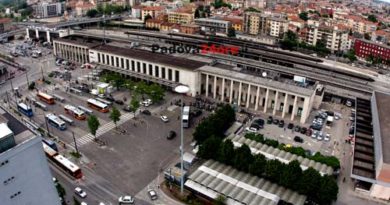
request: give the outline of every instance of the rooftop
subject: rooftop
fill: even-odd
[[[390,149],[388,149],[390,146],[390,112],[389,108],[390,102],[390,95],[388,94],[383,93],[379,92],[375,92],[374,96],[375,96],[376,103],[378,114],[381,140],[383,157],[383,162],[386,163],[390,163]]]
[[[159,53],[153,53],[149,51],[137,49],[124,48],[115,46],[107,45],[102,45],[96,47],[91,50],[94,50],[109,53],[120,56],[134,58],[140,60],[171,66],[185,69],[190,70],[194,70],[203,66],[208,63],[182,58],[176,57]]]
[[[256,85],[261,85],[271,87],[276,89],[280,89],[282,88],[290,92],[305,96],[311,96],[315,90],[315,87],[311,86],[305,87],[300,86],[294,82],[290,80],[280,81],[274,80],[267,78],[256,76],[252,74],[241,72],[243,71],[237,70],[240,68],[236,68],[230,69],[226,68],[216,67],[206,65],[198,69],[199,70],[204,72],[211,73],[221,76],[225,76],[227,78],[232,78],[234,75],[234,79],[252,83]]]

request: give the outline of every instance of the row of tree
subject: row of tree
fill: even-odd
[[[121,13],[125,11],[129,11],[132,9],[128,6],[123,6],[111,4],[106,4],[105,6],[101,5],[98,5],[96,9],[92,9],[88,11],[87,12],[86,14],[87,16],[92,18],[101,15],[106,15],[117,14]]]
[[[262,134],[248,133],[244,137],[266,145],[283,150],[290,153],[310,159],[317,162],[325,164],[332,167],[334,169],[339,169],[340,167],[340,160],[333,156],[325,156],[318,152],[314,155],[313,156],[304,149],[301,147],[292,147],[294,146],[289,147],[282,143],[280,143],[276,140],[270,139],[266,139]]]
[[[304,42],[299,42],[297,34],[290,30],[288,31],[287,31],[283,39],[280,43],[282,48],[284,49],[293,50],[297,50],[298,48],[303,49],[311,50],[316,52],[321,55],[325,55],[330,53],[330,51],[326,46],[326,41],[323,39],[317,40],[316,45],[314,46],[307,44]]]
[[[207,139],[200,146],[198,156],[204,159],[212,159],[231,166],[241,171],[249,173],[256,176],[270,180],[272,182],[298,192],[299,193],[308,196],[309,200],[322,205],[329,204],[337,199],[338,189],[337,182],[330,176],[321,176],[319,172],[312,168],[309,168],[303,171],[300,166],[299,162],[295,160],[287,164],[282,163],[278,160],[267,160],[265,156],[261,154],[258,154],[253,156],[249,147],[245,144],[235,150],[233,143],[229,140],[222,141],[222,139],[214,136]]]
[[[221,107],[213,114],[212,114],[204,120],[197,126],[193,135],[194,139],[198,144],[202,144],[205,140],[213,136],[222,139],[225,137],[224,133],[232,124],[235,120],[235,112],[233,108],[228,104],[226,104]]]

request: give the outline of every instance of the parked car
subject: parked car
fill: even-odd
[[[86,198],[87,195],[86,192],[79,187],[76,187],[75,190],[74,189],[76,195],[82,198]]]
[[[110,95],[109,95],[105,97],[108,101],[113,102],[117,101]]]
[[[251,126],[252,127],[248,127],[247,126],[246,131],[254,133],[255,133],[259,130],[255,127]]]
[[[285,124],[284,120],[280,120],[279,125],[277,125],[281,128],[283,128]]]
[[[324,138],[325,141],[330,141],[331,135],[328,133],[327,133]]]
[[[143,109],[142,114],[148,115],[151,115],[151,112],[148,110],[144,110]]]
[[[176,132],[171,130],[171,132],[170,130],[167,136],[167,139],[170,140],[176,137]]]
[[[300,126],[296,125],[298,126],[295,126],[294,131],[296,132],[300,132],[301,129]]]
[[[294,141],[299,143],[303,143],[304,141],[301,137],[297,136],[295,136],[294,139]]]
[[[293,123],[289,123],[287,127],[289,129],[293,129],[294,128],[294,124]]]
[[[152,189],[148,189],[148,191],[147,191],[149,196],[151,199],[152,200],[156,200],[157,198],[157,193]]]
[[[123,108],[124,111],[128,112],[132,112],[131,108],[129,107],[131,106],[125,105]]]
[[[128,195],[124,196],[120,196],[118,200],[119,204],[133,204],[134,202],[134,198],[132,196]]]
[[[163,115],[159,117],[161,118],[160,119],[164,122],[168,122],[169,120],[167,116]]]
[[[269,116],[267,120],[267,124],[272,124],[273,122],[273,117],[271,116]]]
[[[274,119],[273,122],[273,124],[277,124],[275,125],[279,124],[279,120],[278,119]]]
[[[115,104],[116,103],[119,105],[123,105],[125,103],[121,100],[115,100]]]
[[[265,123],[263,119],[255,119],[252,124],[252,125],[256,124],[254,125],[258,125],[259,129],[265,128],[264,127],[264,123]]]
[[[300,131],[301,134],[306,134],[307,130],[307,128],[306,127],[302,127]]]

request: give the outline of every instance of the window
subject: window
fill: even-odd
[[[140,71],[141,69],[140,62],[137,62],[137,72],[142,72]]]
[[[106,55],[102,54],[102,63],[105,64],[105,56]]]
[[[149,73],[147,74],[152,75],[153,75],[153,67],[150,63],[149,66]]]
[[[168,80],[172,80],[172,69],[168,69]]]
[[[120,67],[119,64],[119,59],[120,58],[116,57],[116,67]]]
[[[101,56],[99,52],[98,54],[98,61],[100,64],[101,60]]]
[[[143,73],[146,74],[146,63],[143,63]]]
[[[126,59],[126,69],[129,70],[129,59]]]
[[[135,63],[133,59],[131,62],[131,70],[134,71],[135,71]]]
[[[176,70],[175,73],[175,82],[179,82],[180,80],[179,75],[179,71]]]
[[[162,78],[165,79],[166,78],[165,71],[165,67],[162,67]]]
[[[111,65],[114,66],[115,66],[114,61],[114,56],[111,56]]]
[[[121,67],[124,68],[125,68],[124,61],[123,57],[122,59],[121,57]]]
[[[159,66],[155,66],[155,76],[158,77],[159,77]]]
[[[110,65],[109,59],[109,55],[106,55],[107,66],[108,65]]]

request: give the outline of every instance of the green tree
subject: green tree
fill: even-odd
[[[231,140],[225,140],[221,145],[220,150],[219,148],[217,159],[221,162],[228,165],[232,165],[233,163],[234,154],[235,154],[234,146]]]
[[[265,170],[265,168],[267,161],[264,155],[260,154],[258,154],[254,156],[254,160],[252,164],[249,165],[249,173],[251,173],[253,175],[260,177],[262,176]]]
[[[367,20],[375,23],[376,21],[377,23],[377,19],[375,15],[371,14],[369,16],[368,14]]]
[[[134,113],[134,118],[136,113],[136,112],[140,106],[140,102],[137,97],[136,95],[133,95],[129,105],[130,110]]]
[[[113,105],[112,110],[109,117],[110,117],[111,121],[112,119],[114,123],[117,128],[117,123],[120,119],[121,115],[120,111],[114,106]]]
[[[285,35],[284,38],[280,43],[282,48],[291,50],[298,46],[298,38],[297,34],[290,30],[288,30]]]
[[[152,84],[147,87],[147,94],[151,99],[153,103],[157,103],[164,99],[165,93],[164,89],[160,86],[156,84]]]
[[[56,187],[56,191],[57,189],[58,195],[62,198],[64,198],[66,194],[66,190],[64,188],[61,184],[57,182],[55,185]]]
[[[241,148],[236,149],[233,162],[235,168],[242,171],[248,172],[249,166],[253,162],[254,158],[248,145],[244,144],[240,147]]]
[[[99,120],[95,115],[91,115],[90,117],[89,115],[87,122],[88,122],[88,126],[91,133],[91,134],[95,135],[94,136],[96,140],[96,134],[98,127],[99,129],[100,124]]]
[[[368,33],[364,33],[364,39],[369,40],[371,40],[371,35]]]
[[[316,201],[320,203],[318,204],[332,204],[330,203],[337,200],[338,191],[339,191],[337,183],[335,179],[330,176],[323,176],[320,180],[320,181],[317,193],[316,197]]]
[[[200,18],[200,13],[199,8],[197,8],[194,13],[194,18]]]
[[[226,197],[225,197],[222,195],[218,195],[213,204],[216,205],[225,205],[226,203]]]
[[[220,138],[213,136],[212,136],[206,140],[200,145],[198,153],[197,152],[198,156],[204,159],[215,159],[217,155],[222,141]]]
[[[309,20],[308,19],[308,13],[306,12],[302,12],[299,14],[299,18],[305,21]]]
[[[317,171],[311,167],[309,167],[309,168],[304,171],[303,170],[302,176],[297,185],[298,192],[301,194],[307,195],[310,196],[315,196],[317,191],[318,186],[321,178],[321,176],[318,171]]]
[[[74,205],[81,205],[80,201],[77,200],[79,199],[77,199],[73,196]]]
[[[354,49],[349,50],[345,55],[344,53],[344,58],[348,58],[351,62],[353,62],[357,60],[357,57],[356,57]]]
[[[149,90],[149,86],[143,81],[138,82],[134,87],[134,90],[136,94],[141,96],[142,99],[144,99],[144,95],[148,93]]]
[[[252,7],[250,7],[246,9],[245,12],[260,12],[258,13],[262,12]]]
[[[87,11],[86,15],[91,18],[96,17],[98,13],[99,12],[95,9],[91,9]]]
[[[281,172],[281,175],[280,180],[278,184],[288,188],[293,188],[297,183],[301,177],[302,175],[302,170],[300,166],[300,164],[297,160],[293,160],[295,161],[291,161]]]
[[[282,163],[278,160],[274,159],[276,160],[271,160],[267,161],[265,168],[265,172],[264,173],[266,178],[270,179],[271,181],[278,182],[280,178],[281,174],[281,170],[282,171],[284,167]]]
[[[232,37],[232,38],[236,37],[236,32],[234,28],[232,27],[231,26],[228,30],[228,34],[227,35],[228,37]]]

